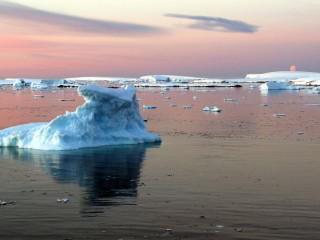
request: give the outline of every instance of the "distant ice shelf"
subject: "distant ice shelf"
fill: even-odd
[[[124,89],[116,89],[105,88],[93,85],[86,86],[79,86],[78,91],[79,95],[84,97],[86,101],[82,106],[79,106],[75,112],[68,112],[64,115],[59,116],[50,122],[38,123],[31,123],[0,130],[0,146],[16,146],[22,148],[26,148],[46,150],[61,150],[76,149],[90,147],[96,147],[108,145],[135,144],[150,142],[157,142],[162,141],[160,137],[147,131],[142,116],[140,115],[138,102],[136,96],[136,90],[131,84]]]

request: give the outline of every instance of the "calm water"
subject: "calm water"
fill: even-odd
[[[317,239],[320,232],[320,187],[319,176],[320,170],[319,151],[320,133],[319,129],[320,107],[307,105],[320,103],[319,95],[309,95],[304,91],[276,91],[261,93],[257,88],[251,89],[246,86],[242,88],[220,88],[183,90],[139,89],[137,93],[141,105],[156,105],[158,109],[140,110],[147,123],[148,130],[160,135],[164,141],[160,144],[145,144],[133,146],[118,146],[70,151],[40,151],[12,148],[0,148],[0,159],[1,200],[14,203],[0,207],[0,239],[190,239]],[[33,92],[29,90],[16,91],[11,88],[5,88],[0,91],[0,128],[31,122],[45,122],[67,111],[74,111],[84,100],[76,94],[76,89]],[[201,110],[206,106],[217,106],[222,109],[222,113],[206,113]],[[70,198],[69,203],[57,203],[57,198]],[[57,99],[74,99],[74,101],[51,101]],[[285,117],[274,117],[273,114],[285,114]],[[44,98],[34,98],[33,95],[44,95]],[[193,107],[184,110],[185,105]],[[223,99],[235,99],[230,102]],[[174,103],[178,107],[169,107]]]

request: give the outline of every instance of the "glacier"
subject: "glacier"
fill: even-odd
[[[139,107],[134,86],[129,85],[124,89],[117,89],[105,88],[94,85],[87,85],[78,87],[78,94],[84,98],[86,102],[77,108],[75,112],[66,112],[66,114],[58,116],[50,122],[34,123],[25,124],[0,130],[0,146],[5,147],[15,146],[21,148],[25,148],[45,150],[62,150],[77,149],[89,147],[96,147],[108,145],[136,144],[150,142],[161,142],[161,137],[147,131],[142,117],[139,111]]]

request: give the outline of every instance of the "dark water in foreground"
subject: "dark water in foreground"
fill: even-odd
[[[319,131],[320,107],[306,105],[320,102],[318,95],[309,95],[304,91],[288,92],[284,91],[262,94],[258,89],[245,88],[239,89],[214,89],[217,91],[172,90],[160,95],[161,89],[138,90],[138,98],[142,99],[140,105],[157,105],[158,109],[141,111],[142,115],[148,119],[147,129],[160,135],[164,141],[160,144],[146,144],[131,146],[118,146],[70,151],[40,151],[12,148],[0,148],[0,180],[1,184],[0,200],[14,203],[0,206],[0,239],[285,239],[318,239],[320,231],[320,190]],[[59,98],[75,98],[74,102],[56,102],[34,99],[31,92],[27,91],[12,94],[13,90],[1,90],[1,97],[12,97],[11,101],[0,102],[1,128],[23,123],[27,119],[32,122],[47,121],[66,110],[71,111],[81,104],[82,99],[73,94],[75,90],[65,90],[54,93],[48,92],[43,95]],[[203,107],[216,105],[223,110],[218,114],[202,112]],[[68,203],[58,203],[57,199],[69,197]],[[225,102],[225,98],[234,98],[235,102]],[[280,113],[287,115],[281,118],[272,116]],[[191,105],[192,109],[183,109],[182,105]],[[169,104],[177,104],[177,108],[170,108]],[[194,101],[193,96],[199,97]]]

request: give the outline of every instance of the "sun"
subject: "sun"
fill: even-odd
[[[290,68],[290,71],[296,71],[296,68],[293,64]]]

